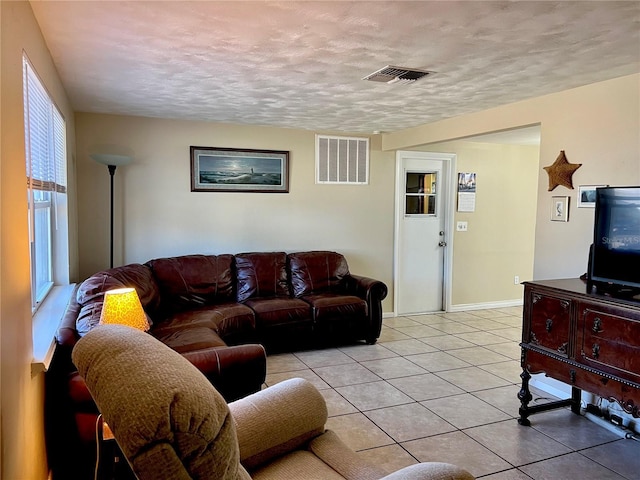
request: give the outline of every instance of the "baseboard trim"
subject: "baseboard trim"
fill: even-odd
[[[459,312],[473,310],[478,310],[491,309],[511,307],[523,305],[523,299],[512,299],[514,300],[509,300],[493,302],[478,303],[472,304],[465,304],[451,305],[448,311],[451,312]]]

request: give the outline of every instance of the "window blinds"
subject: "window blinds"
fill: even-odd
[[[26,88],[24,99],[25,103],[26,153],[27,159],[26,163],[28,184],[29,188],[36,190],[53,191],[60,193],[66,193],[66,126],[63,118],[39,80],[29,62],[24,60],[24,84]]]

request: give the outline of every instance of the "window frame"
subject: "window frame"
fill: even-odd
[[[25,162],[27,182],[27,192],[31,287],[31,308],[34,315],[56,283],[68,283],[68,275],[67,186],[67,144],[66,121],[26,54],[23,54],[23,89],[25,144]],[[66,259],[61,263],[55,256],[60,251]],[[67,272],[56,272],[62,264],[67,264]],[[46,258],[43,262],[43,253]]]

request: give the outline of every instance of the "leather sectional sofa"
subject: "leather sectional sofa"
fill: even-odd
[[[270,252],[212,255],[191,255],[151,260],[144,264],[131,264],[96,273],[77,286],[57,333],[58,346],[47,379],[47,405],[48,449],[54,478],[87,478],[95,461],[95,427],[98,409],[71,360],[71,351],[76,342],[99,323],[104,293],[114,288],[135,287],[151,324],[150,334],[185,357],[203,373],[228,402],[260,390],[266,375],[266,349],[295,350],[317,344],[351,341],[376,342],[381,330],[382,318],[382,301],[387,295],[387,286],[380,281],[350,274],[345,257],[329,250],[291,253]]]

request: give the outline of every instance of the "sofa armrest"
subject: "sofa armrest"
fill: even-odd
[[[395,472],[382,478],[381,480],[474,480],[474,477],[468,472],[461,468],[451,464],[436,462],[426,462],[409,466]]]
[[[260,391],[266,376],[266,354],[263,346],[258,344],[243,345],[223,347],[214,347],[188,352],[182,352],[182,355],[203,373],[228,402],[236,400],[245,396]]]
[[[378,280],[362,276],[351,274],[344,278],[347,280],[345,284],[347,292],[365,300],[367,304],[369,314],[368,315],[370,323],[370,336],[366,339],[368,343],[374,344],[379,336],[381,331],[383,315],[382,310],[382,301],[386,298],[388,291],[387,286],[382,282]]]
[[[76,321],[80,312],[81,308],[80,304],[77,301],[76,297],[79,286],[77,283],[72,292],[70,299],[55,335],[58,345],[73,348],[80,337],[79,336],[76,327]]]
[[[229,407],[235,422],[240,452],[241,463],[248,469],[252,469],[276,457],[300,447],[324,432],[328,413],[324,399],[318,390],[309,382],[300,378],[294,378],[282,382],[230,404]]]

